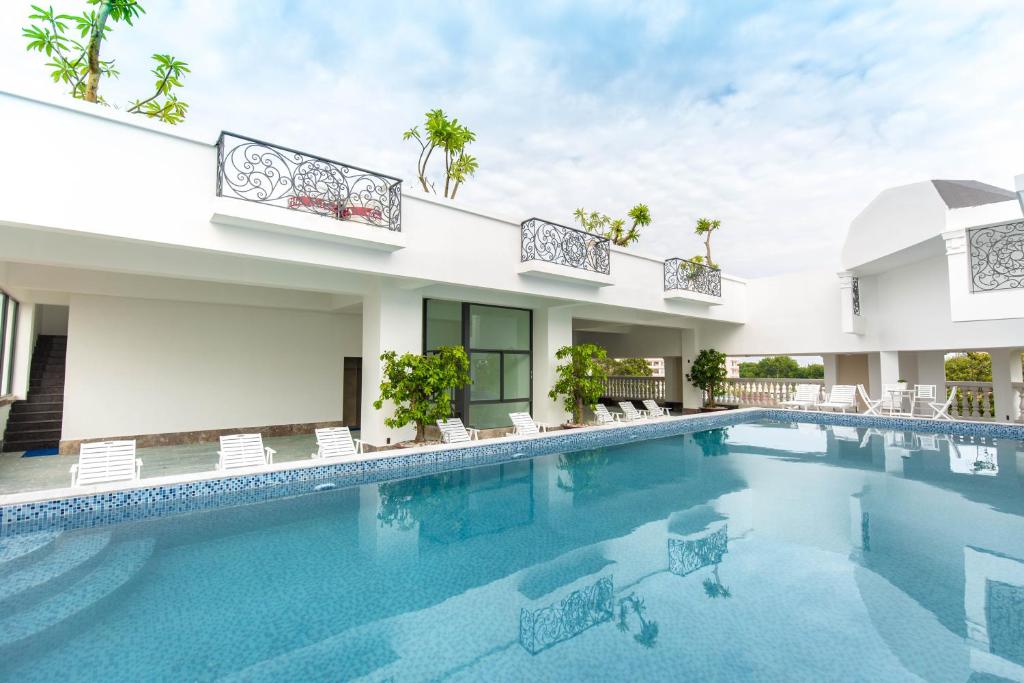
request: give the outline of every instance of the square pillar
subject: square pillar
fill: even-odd
[[[917,384],[936,385],[938,397],[945,398],[945,351],[918,351],[917,356]]]
[[[683,329],[681,333],[682,363],[681,371],[682,393],[682,407],[689,409],[695,409],[703,406],[703,391],[685,379],[690,370],[700,350],[696,331],[692,329]]]
[[[1021,416],[1021,398],[1015,385],[1020,386],[1022,379],[1021,351],[1017,349],[988,349],[992,364],[993,395],[996,419],[1004,421],[1018,421]]]
[[[828,389],[838,383],[838,358],[837,354],[822,354],[823,365],[824,369],[824,386]]]
[[[417,291],[403,290],[388,284],[382,284],[364,297],[362,319],[362,354],[361,439],[375,447],[415,438],[415,425],[410,425],[398,430],[385,427],[384,419],[393,415],[394,405],[387,401],[379,411],[373,407],[373,402],[381,395],[379,389],[383,375],[383,366],[379,358],[385,351],[396,351],[399,355],[406,353],[423,354],[423,296]]]
[[[570,419],[570,415],[564,408],[562,403],[563,399],[553,400],[549,398],[548,393],[556,382],[556,369],[558,362],[554,355],[560,347],[573,345],[572,316],[570,307],[563,306],[534,310],[533,319],[533,406],[534,420],[553,425],[563,424]]]

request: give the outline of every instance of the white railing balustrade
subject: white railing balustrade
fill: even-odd
[[[795,392],[797,384],[812,384],[824,387],[824,379],[780,378],[728,378],[724,382],[716,399],[718,403],[730,405],[766,407],[774,407],[785,401],[789,400]]]
[[[953,387],[957,387],[957,396],[950,408],[949,413],[953,418],[971,420],[994,420],[996,415],[994,403],[993,388],[992,382],[976,382],[946,381],[946,394],[947,398]]]
[[[640,400],[651,399],[657,401],[665,401],[665,377],[657,377],[615,376],[609,376],[606,380],[603,398],[622,400]]]

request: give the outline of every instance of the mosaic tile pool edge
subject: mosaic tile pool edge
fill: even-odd
[[[0,506],[0,537],[44,530],[86,528],[218,508],[253,504],[269,500],[311,493],[325,484],[338,488],[432,474],[469,466],[496,464],[520,458],[575,450],[618,445],[642,438],[656,438],[727,426],[760,419],[893,429],[897,430],[1024,440],[1024,425],[928,421],[912,419],[760,409],[704,415],[682,420],[646,422],[611,430],[583,430],[547,435],[537,439],[474,444],[449,449],[354,462],[339,462],[315,466],[116,491]]]

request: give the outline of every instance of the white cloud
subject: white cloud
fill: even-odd
[[[1007,187],[1024,168],[1024,95],[1019,64],[1024,63],[1024,10],[1018,2],[944,2],[794,3],[735,17],[718,6],[666,2],[526,5],[376,4],[342,9],[330,2],[272,3],[191,1],[150,5],[136,28],[117,27],[107,48],[124,73],[121,82],[106,85],[113,99],[128,100],[150,86],[145,59],[154,51],[173,52],[194,67],[184,92],[195,125],[233,130],[413,179],[415,149],[399,137],[429,109],[440,105],[477,130],[481,172],[459,192],[461,200],[515,215],[538,215],[567,223],[577,205],[622,215],[636,200],[650,204],[655,220],[638,249],[658,256],[699,254],[691,224],[701,215],[719,216],[725,225],[715,241],[716,259],[737,275],[757,275],[805,268],[835,267],[847,223],[880,189],[932,177],[973,178]],[[18,1],[0,6],[0,85],[39,89],[46,73],[37,55],[24,53],[19,36],[24,14]]]

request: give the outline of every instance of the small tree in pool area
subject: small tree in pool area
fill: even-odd
[[[557,400],[559,396],[564,397],[564,409],[571,413],[574,424],[582,424],[584,405],[592,406],[598,401],[604,390],[604,386],[607,375],[605,369],[607,357],[606,350],[593,344],[582,344],[571,346],[564,346],[556,351],[556,359],[565,362],[556,367],[558,379],[549,393],[550,399]]]
[[[468,357],[462,346],[445,346],[428,356],[407,353],[399,356],[393,351],[386,352],[379,357],[384,366],[379,399],[374,402],[374,408],[380,410],[385,400],[391,400],[395,406],[394,416],[385,419],[385,426],[397,429],[412,423],[416,425],[416,442],[424,441],[426,426],[449,417],[451,413],[451,391],[465,386],[470,382]]]
[[[703,390],[705,395],[704,404],[707,408],[713,406],[715,402],[715,396],[719,387],[727,377],[727,372],[725,364],[726,355],[713,349],[705,349],[700,351],[685,378],[693,385]]]

